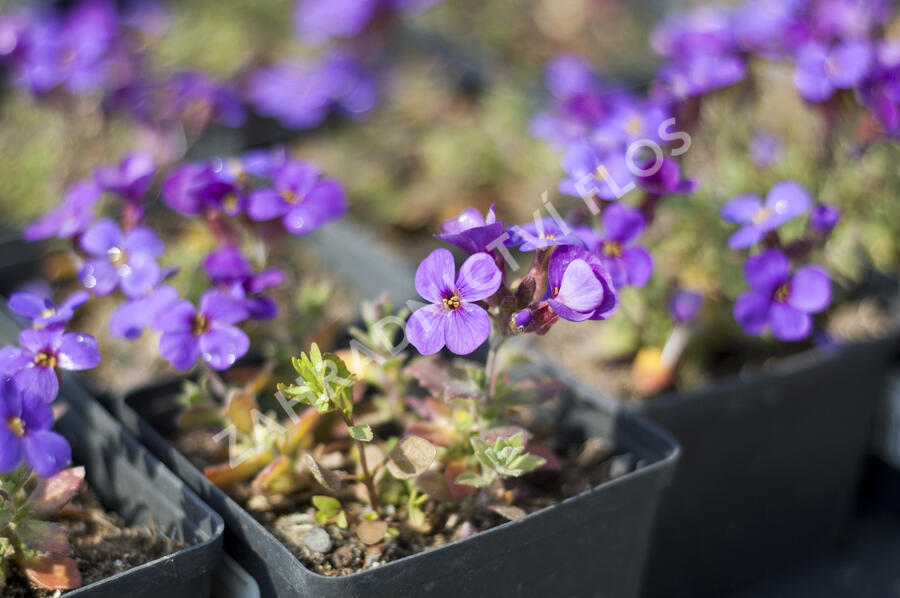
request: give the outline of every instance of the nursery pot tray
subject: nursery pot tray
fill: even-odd
[[[163,437],[178,407],[174,396],[181,384],[175,382],[136,391],[119,404],[120,420],[222,516],[226,523],[225,550],[257,580],[264,597],[365,598],[411,596],[531,596],[544,598],[549,596],[626,598],[639,595],[648,541],[660,492],[667,483],[679,454],[674,442],[640,416],[609,404],[597,407],[579,401],[569,412],[563,429],[581,437],[602,436],[611,440],[619,451],[631,453],[641,464],[639,469],[558,504],[459,541],[374,568],[341,577],[326,577],[310,571],[249,513],[211,483],[185,456],[174,449]]]
[[[644,596],[654,598],[680,595],[696,597],[718,596],[727,590],[775,572],[834,546],[839,540],[856,491],[873,413],[885,388],[888,360],[897,340],[888,339],[850,346],[832,353],[809,352],[784,361],[769,370],[721,381],[696,391],[672,394],[649,400],[637,410],[677,438],[683,453],[670,486],[665,490],[658,513],[647,570]]]
[[[74,376],[64,376],[58,403],[65,407],[65,412],[54,428],[71,443],[74,463],[85,467],[87,482],[106,508],[122,516],[128,524],[149,527],[184,542],[188,547],[172,554],[67,593],[66,598],[198,598],[209,596],[212,573],[220,558],[224,525],[222,519],[199,499],[187,486],[137,443],[135,439],[79,385]],[[0,338],[7,340],[15,338],[16,327],[0,313]]]

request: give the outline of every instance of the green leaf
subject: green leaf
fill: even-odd
[[[329,519],[337,514],[341,509],[341,504],[336,498],[323,495],[316,495],[312,497],[312,502],[318,511],[327,515]]]
[[[477,488],[484,487],[490,484],[490,481],[479,475],[473,472],[466,472],[458,476],[454,482],[456,485],[463,485],[472,486]]]
[[[349,428],[349,435],[356,440],[364,442],[370,442],[373,438],[373,433],[369,425],[361,425],[357,426],[353,426]]]
[[[342,510],[337,514],[336,525],[341,529],[347,529],[348,525],[345,512]]]
[[[341,488],[342,484],[340,477],[335,473],[319,464],[311,454],[307,453],[304,456],[305,463],[318,483],[330,490],[335,491]]]

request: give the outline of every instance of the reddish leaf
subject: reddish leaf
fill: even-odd
[[[60,555],[48,555],[26,560],[21,563],[28,579],[40,587],[49,590],[69,590],[81,587],[82,579],[76,563],[73,559]]]
[[[33,506],[36,513],[43,515],[53,514],[70,502],[77,492],[85,478],[85,469],[80,466],[66,469],[49,478],[41,479],[36,487],[29,497],[29,501]]]
[[[461,501],[476,492],[477,488],[473,486],[461,484],[456,484],[455,481],[461,474],[467,471],[464,459],[459,459],[449,462],[444,471],[444,476],[452,498],[456,501]]]
[[[545,460],[544,464],[537,468],[537,471],[559,471],[562,469],[562,465],[559,459],[551,449],[543,445],[529,444],[527,448],[529,453],[543,458]]]

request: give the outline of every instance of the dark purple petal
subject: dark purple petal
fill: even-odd
[[[254,320],[267,320],[277,317],[279,313],[279,308],[277,303],[272,297],[264,296],[254,298],[246,301],[249,317]]]
[[[177,293],[172,286],[162,285],[146,297],[129,300],[118,307],[110,320],[110,331],[115,337],[131,340],[138,338],[146,327],[152,324],[159,315],[179,301]]]
[[[0,380],[0,423],[4,423],[9,419],[15,417],[21,417],[23,408],[22,396],[19,389],[12,378],[8,376],[3,376]]]
[[[744,266],[744,275],[751,288],[768,296],[772,295],[776,288],[787,282],[790,272],[790,264],[788,259],[780,250],[770,249],[748,258]]]
[[[188,370],[195,364],[200,357],[200,350],[198,338],[194,336],[191,332],[182,333],[176,332],[164,332],[160,339],[159,349],[162,356],[174,367],[181,370]]]
[[[435,250],[420,263],[415,276],[415,287],[420,296],[434,303],[440,303],[447,294],[452,293],[455,281],[455,266],[452,254],[448,249],[439,248]]]
[[[69,464],[71,460],[71,448],[67,440],[57,433],[50,431],[37,431],[26,435],[23,442],[26,461],[38,476],[46,478],[56,474]]]
[[[823,268],[813,265],[809,265],[797,269],[791,279],[787,301],[789,305],[805,313],[817,313],[823,311],[831,302],[831,288],[828,274]]]
[[[48,308],[46,299],[28,292],[18,292],[12,294],[8,301],[8,306],[10,310],[19,315],[29,319],[33,320],[41,316],[42,312]]]
[[[772,306],[770,295],[761,293],[754,291],[748,291],[740,296],[736,301],[733,310],[735,319],[746,334],[754,336],[761,335],[768,321],[770,307]]]
[[[285,277],[284,272],[279,269],[270,269],[262,272],[249,278],[246,285],[247,291],[253,294],[259,293],[269,288],[278,286],[284,283]]]
[[[762,199],[757,196],[748,194],[738,196],[728,201],[722,208],[720,212],[720,217],[727,222],[738,224],[745,224],[751,222],[756,215],[762,210],[763,206]]]
[[[824,204],[817,204],[810,213],[810,225],[813,231],[821,235],[826,235],[831,232],[838,222],[840,218],[840,211],[835,207]]]
[[[445,328],[449,319],[440,305],[428,305],[415,311],[408,320],[405,332],[408,341],[423,355],[429,355],[437,353],[445,344]]]
[[[638,288],[645,286],[652,276],[653,268],[653,261],[652,257],[648,251],[641,247],[631,247],[624,251],[622,257],[627,274],[628,284],[633,287]]]
[[[231,325],[214,323],[211,329],[199,337],[199,346],[202,359],[214,369],[223,370],[232,366],[235,362],[246,354],[250,345],[250,340],[244,332]]]
[[[609,273],[612,283],[616,289],[621,289],[628,286],[628,273],[626,264],[621,256],[607,256],[606,254],[599,256],[605,270]]]
[[[48,403],[33,396],[25,396],[22,400],[20,416],[25,424],[26,434],[33,432],[52,429],[54,422],[54,418],[52,408]]]
[[[213,322],[220,322],[230,324],[234,324],[242,321],[246,319],[248,315],[247,308],[245,302],[238,298],[231,297],[215,290],[211,290],[204,293],[201,298],[199,306],[200,312],[207,316]]]
[[[493,258],[486,253],[479,253],[469,257],[462,265],[456,280],[455,289],[458,296],[463,302],[473,302],[488,298],[496,292],[502,281],[502,275]]]
[[[602,223],[605,240],[625,244],[629,243],[638,237],[644,230],[645,220],[640,211],[627,208],[619,203],[614,203],[606,208],[603,214]]]
[[[809,334],[812,327],[812,321],[809,315],[789,305],[775,302],[771,306],[769,314],[769,324],[773,334],[778,339],[784,341],[795,341],[805,339]]]
[[[45,325],[69,321],[74,315],[75,310],[89,300],[90,296],[87,291],[81,290],[73,293],[56,309],[54,314],[44,317],[39,318],[36,322]]]
[[[64,335],[59,346],[58,353],[59,367],[68,370],[80,370],[91,369],[99,365],[101,359],[96,340],[92,335],[71,332]]]
[[[205,203],[199,194],[203,184],[202,180],[206,171],[206,167],[200,164],[188,164],[179,168],[167,177],[162,186],[162,199],[171,209],[188,216],[200,214],[205,209]]]
[[[464,303],[460,308],[450,313],[444,332],[444,338],[447,348],[456,355],[467,355],[476,349],[488,339],[491,329],[491,320],[486,311],[479,306],[469,303]]]
[[[228,284],[241,281],[252,275],[253,271],[250,263],[237,247],[227,246],[210,253],[204,260],[203,265],[207,274],[215,284],[223,283]]]
[[[90,255],[97,258],[108,259],[108,251],[113,248],[123,248],[125,238],[120,227],[113,221],[109,219],[100,219],[82,235],[80,242],[83,249]]]

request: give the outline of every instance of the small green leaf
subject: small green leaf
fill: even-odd
[[[454,484],[461,485],[472,486],[477,488],[484,487],[490,484],[490,481],[479,475],[473,472],[468,472],[461,474],[455,479]]]
[[[305,463],[316,480],[319,484],[328,489],[334,491],[338,490],[342,485],[341,479],[337,474],[322,466],[315,460],[311,454],[307,453],[303,455]]]
[[[357,426],[353,426],[349,428],[349,435],[356,440],[364,442],[370,442],[373,438],[373,433],[369,425],[361,425]]]
[[[338,514],[336,520],[336,525],[341,529],[346,529],[348,526],[348,524],[345,512],[342,509]]]
[[[336,515],[341,509],[341,504],[336,498],[323,495],[316,495],[311,498],[313,504],[319,512],[325,513],[330,518]]]

